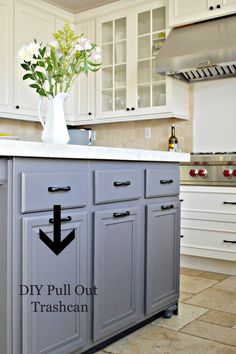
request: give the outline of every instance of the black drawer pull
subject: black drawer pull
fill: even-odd
[[[236,205],[236,202],[230,202],[224,201],[223,204],[230,205]]]
[[[60,219],[61,222],[68,222],[72,220],[72,217],[70,216],[63,218]],[[54,219],[52,218],[50,218],[49,221],[49,223],[53,224],[54,223]]]
[[[180,235],[180,238],[184,238],[184,235]]]
[[[161,205],[161,209],[164,210],[169,210],[174,208],[174,205],[170,204],[172,205],[162,206]]]
[[[131,185],[131,182],[129,181],[125,181],[123,182],[114,182],[114,186],[118,187],[123,186],[127,186]]]
[[[225,243],[229,243],[236,244],[236,241],[224,240],[222,241]]]
[[[48,187],[48,191],[51,192],[52,192],[66,191],[64,192],[69,191],[71,190],[71,187],[69,186],[65,186],[67,187]]]
[[[129,216],[130,214],[130,212],[128,211],[121,213],[113,213],[113,217],[117,218],[122,217]]]
[[[185,200],[181,199],[178,201],[182,202]]]
[[[163,184],[172,184],[173,182],[173,180],[171,179],[169,180],[160,180],[160,183]]]

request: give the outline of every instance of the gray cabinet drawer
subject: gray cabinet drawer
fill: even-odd
[[[125,170],[105,170],[95,171],[95,204],[115,202],[118,201],[123,201],[135,199],[139,199],[141,195],[141,170]]]
[[[82,207],[87,204],[87,172],[71,172],[67,173],[63,172],[38,173],[25,172],[27,173],[21,173],[21,213],[36,211],[48,210],[53,209],[53,205],[60,205],[64,208]]]
[[[162,196],[175,195],[179,194],[179,167],[175,165],[176,166],[170,166],[164,167],[160,166],[159,168],[151,169],[146,169],[146,180],[145,197],[147,198],[158,197]]]

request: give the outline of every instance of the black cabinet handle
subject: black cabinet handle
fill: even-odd
[[[218,3],[216,7],[218,8],[216,9],[218,9],[222,8],[221,7],[220,3],[219,5]]]
[[[173,180],[171,179],[169,180],[160,180],[160,183],[163,184],[172,184],[173,182]]]
[[[185,200],[181,199],[178,201],[182,202]]]
[[[174,205],[170,204],[172,205],[165,206],[161,206],[161,209],[164,210],[169,210],[174,208]]]
[[[126,111],[130,111],[130,108],[126,108]]]
[[[135,107],[132,107],[131,110],[134,111],[135,109]]]
[[[131,185],[131,182],[130,181],[126,181],[120,182],[116,181],[118,182],[114,182],[114,186],[118,187],[123,186],[127,186]]]
[[[91,116],[93,114],[90,112],[87,114]]]
[[[222,241],[225,243],[229,243],[236,244],[236,241],[224,240]]]
[[[122,217],[129,216],[130,214],[130,212],[128,211],[121,213],[113,213],[113,217],[117,218]]]
[[[215,7],[211,6],[210,5],[209,10],[214,10],[214,8]]]
[[[184,235],[180,235],[180,238],[184,238]]]
[[[60,219],[61,222],[68,222],[72,220],[72,217],[70,216],[63,218]],[[53,224],[54,223],[54,219],[52,218],[50,218],[49,221],[49,223]]]
[[[18,109],[21,107],[18,105],[17,104],[15,108]]]
[[[71,190],[71,187],[69,186],[65,186],[67,187],[48,187],[48,191],[51,192],[52,192],[66,191],[64,192],[69,191]]]
[[[223,204],[230,205],[236,205],[236,202],[230,202],[224,201]]]

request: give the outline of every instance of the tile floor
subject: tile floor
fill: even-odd
[[[197,270],[181,268],[181,290],[179,316],[173,316],[171,319],[159,318],[150,324],[98,352],[100,354],[153,354],[157,353],[164,354],[236,354],[236,276],[231,276]]]

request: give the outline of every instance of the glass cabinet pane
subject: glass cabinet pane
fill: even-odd
[[[102,71],[102,88],[104,89],[108,89],[113,87],[113,68],[111,67],[107,68],[103,68]]]
[[[111,64],[113,64],[113,44],[107,44],[102,47],[102,60],[103,66],[113,65]]]
[[[146,60],[138,63],[138,84],[150,83],[150,60]]]
[[[115,44],[115,62],[116,64],[125,63],[126,61],[126,41],[122,41]]]
[[[105,43],[112,42],[113,40],[113,21],[108,21],[110,22],[103,23],[102,26],[102,41],[103,45]]]
[[[138,107],[141,108],[150,107],[151,103],[150,96],[150,86],[139,86],[138,89]]]
[[[153,102],[153,106],[161,106],[166,104],[166,89],[165,84],[161,84],[159,85],[153,85],[152,90]]]
[[[150,58],[150,36],[146,36],[144,37],[140,37],[138,40],[138,58],[139,60],[142,59]]]
[[[121,40],[126,39],[126,18],[123,18],[115,20],[115,40],[118,41],[116,40]]]
[[[115,92],[115,110],[124,110],[126,106],[126,89],[116,89]]]
[[[164,32],[160,32],[158,33],[153,35],[152,46],[152,52],[153,56],[156,56],[158,53],[162,45],[164,44],[165,40],[165,34]]]
[[[126,86],[126,65],[120,65],[115,67],[115,87],[122,87]]]
[[[163,75],[158,74],[156,71],[156,59],[153,59],[152,62],[152,82],[166,81],[165,80],[165,76]]]
[[[150,22],[151,24],[150,17],[150,11],[145,12],[141,13],[138,16],[138,35],[141,35],[150,33]]]
[[[165,7],[161,7],[163,8],[160,8],[153,10],[152,15],[152,32],[154,32],[163,31],[166,27],[166,18]]]
[[[112,111],[113,109],[113,91],[111,90],[106,90],[108,91],[103,91],[102,94],[102,110],[103,112]]]

